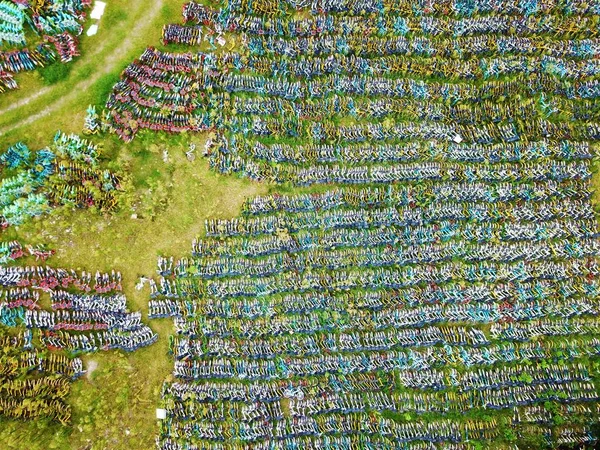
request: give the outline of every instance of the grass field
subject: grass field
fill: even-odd
[[[214,174],[203,160],[189,162],[185,157],[182,143],[166,139],[172,161],[166,165],[158,151],[159,146],[138,141],[124,151],[116,149],[121,144],[110,138],[106,147],[115,146],[115,164],[136,174],[127,191],[133,204],[110,216],[103,216],[85,211],[65,211],[10,232],[6,238],[19,238],[26,242],[45,242],[58,250],[51,261],[52,265],[93,270],[114,269],[122,272],[130,309],[147,312],[148,288],[138,292],[134,287],[140,275],[152,276],[156,271],[156,256],[176,251],[179,255],[188,250],[192,239],[201,232],[205,218],[212,216],[232,217],[237,213],[245,197],[265,192],[265,186]],[[147,348],[125,355],[116,352],[95,354],[85,359],[98,362],[98,368],[90,379],[76,381],[71,396],[74,417],[72,434],[58,425],[40,429],[40,423],[1,422],[0,442],[7,442],[10,448],[85,448],[104,449],[151,448],[155,431],[155,409],[160,393],[161,384],[171,371],[172,364],[166,353],[171,320],[151,321],[151,326],[159,335],[159,342]]]
[[[94,271],[115,269],[121,271],[130,310],[147,312],[148,287],[138,292],[134,287],[140,275],[155,275],[157,255],[175,252],[182,254],[189,249],[192,239],[203,230],[204,219],[211,216],[232,217],[238,214],[241,204],[246,197],[266,192],[268,187],[250,181],[221,176],[209,170],[207,162],[200,158],[190,163],[183,154],[191,140],[202,146],[203,136],[145,135],[126,146],[113,135],[91,139],[103,146],[103,154],[113,168],[131,175],[124,194],[128,204],[113,215],[105,216],[88,211],[62,209],[53,215],[6,232],[3,239],[19,239],[31,243],[44,242],[58,251],[49,264]],[[162,24],[180,20],[182,0],[109,0],[97,36],[81,38],[82,56],[68,65],[53,65],[39,72],[20,74],[17,79],[21,88],[0,97],[0,149],[22,139],[31,148],[40,148],[49,143],[56,131],[81,133],[86,109],[89,104],[102,105],[123,68],[140,54],[147,45],[159,46]],[[86,357],[84,363],[94,360],[99,365],[91,376],[75,382],[72,391],[73,425],[71,429],[41,421],[24,422],[0,419],[0,449],[152,449],[156,430],[155,410],[162,383],[173,368],[167,352],[172,321],[165,319],[149,324],[160,337],[156,344],[130,354],[116,352],[100,353]],[[162,149],[169,149],[169,163],[163,162]],[[130,32],[143,20],[146,24],[135,33]],[[53,110],[49,114],[36,118],[45,109]]]

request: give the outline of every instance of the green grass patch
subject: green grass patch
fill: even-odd
[[[118,82],[119,78],[120,73],[115,73],[107,74],[103,76],[95,83],[94,88],[92,92],[91,104],[103,105],[112,90],[114,84]]]
[[[52,85],[60,81],[67,79],[72,69],[72,64],[68,63],[63,63],[57,62],[47,66],[39,69],[40,76],[43,81],[45,85]]]
[[[111,28],[123,22],[125,22],[129,19],[129,15],[127,10],[125,7],[121,8],[112,8],[108,7],[105,13],[100,22],[99,26]]]

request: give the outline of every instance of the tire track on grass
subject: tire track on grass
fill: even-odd
[[[77,98],[81,92],[86,91],[103,76],[113,71],[120,61],[120,55],[129,53],[132,49],[134,45],[132,39],[126,39],[109,55],[105,59],[101,70],[96,71],[93,76],[76,84],[71,88],[70,93],[58,99],[37,113],[6,127],[0,129],[0,135],[32,123],[47,116],[53,112]],[[132,36],[138,36],[142,34],[144,30],[150,27],[159,14],[164,0],[153,0],[148,9],[148,13],[144,15],[142,19],[135,24],[128,34]],[[26,105],[40,96],[50,91],[50,87],[42,89],[35,94],[11,106],[0,112],[0,115],[17,107]]]
[[[45,86],[38,90],[33,94],[28,97],[22,98],[12,103],[8,106],[0,110],[0,117],[7,113],[19,107],[27,105],[41,96],[51,92],[54,86]],[[79,63],[86,64],[98,54],[104,51],[108,44],[108,40],[104,40],[100,46],[94,48],[94,51],[88,54],[83,58],[77,58],[73,63]]]

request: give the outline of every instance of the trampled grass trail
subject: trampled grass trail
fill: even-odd
[[[135,0],[116,0],[110,2],[100,24],[99,33],[93,37],[81,36],[81,56],[73,61],[67,77],[49,86],[45,85],[38,72],[19,74],[17,78],[20,88],[0,97],[0,144],[7,145],[16,139],[22,138],[23,134],[30,135],[44,130],[51,136],[58,126],[64,129],[66,124],[71,124],[73,132],[81,132],[81,118],[88,104],[95,103],[102,104],[110,87],[118,78],[120,71],[150,43],[158,44],[163,24],[180,14],[182,0],[151,0],[147,1]],[[86,30],[92,21],[87,21]]]
[[[148,28],[154,25],[154,21],[159,16],[164,0],[152,0],[141,2],[144,13],[139,21],[134,24],[130,31],[130,36],[122,41],[107,54],[101,58],[94,60],[94,54],[89,57],[98,66],[92,75],[77,82],[74,86],[70,86],[68,94],[54,99],[43,108],[34,114],[21,118],[17,122],[0,129],[0,136],[15,129],[33,124],[38,120],[51,114],[60,112],[62,108],[76,100],[103,76],[110,73],[119,65],[123,63],[122,56],[127,55],[135,48],[135,43],[131,36],[143,36]],[[29,104],[33,101],[52,91],[51,87],[46,87],[29,97],[19,102],[17,107],[21,108]],[[94,53],[99,53],[108,46],[102,42],[100,49]],[[0,116],[5,112],[11,111],[13,107],[9,106],[4,110],[0,111]]]

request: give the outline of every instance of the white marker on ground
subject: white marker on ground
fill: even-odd
[[[91,25],[86,34],[88,35],[86,36],[92,36],[97,34],[98,30],[98,25],[96,24],[92,24],[94,25]]]
[[[96,1],[94,4],[94,8],[90,14],[90,18],[97,20],[98,20],[103,16],[106,5],[106,3],[101,1]]]

